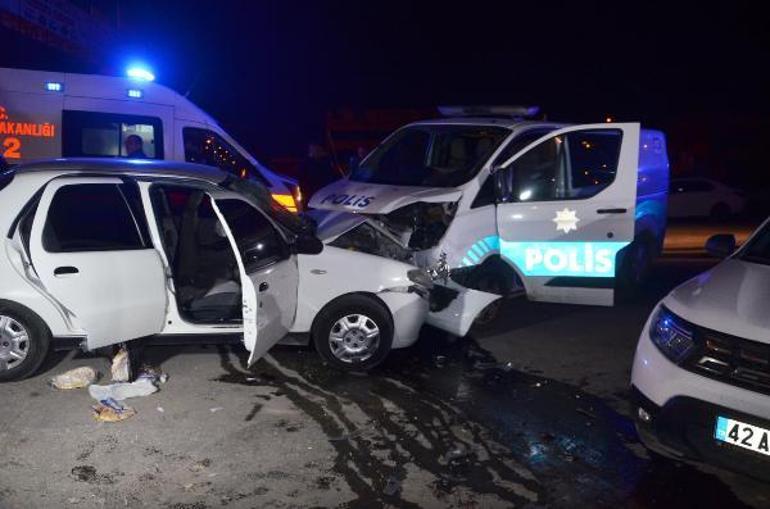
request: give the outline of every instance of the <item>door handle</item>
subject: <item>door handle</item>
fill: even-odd
[[[627,210],[626,208],[610,208],[606,209],[600,209],[596,210],[597,214],[624,214],[628,211]]]
[[[62,266],[54,269],[54,276],[61,276],[78,274],[79,270],[75,267],[69,266]]]
[[[267,282],[263,282],[259,284],[259,292],[264,292],[268,290],[269,289],[269,285]]]

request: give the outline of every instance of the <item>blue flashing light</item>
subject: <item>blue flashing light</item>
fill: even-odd
[[[62,92],[64,87],[62,82],[46,82],[45,84],[45,88],[47,91],[54,92]]]
[[[139,99],[143,97],[143,91],[139,89],[128,89],[127,92],[128,97],[136,99]]]
[[[146,81],[155,81],[155,76],[148,68],[142,67],[134,66],[136,67],[129,67],[126,72],[128,77],[139,80]]]

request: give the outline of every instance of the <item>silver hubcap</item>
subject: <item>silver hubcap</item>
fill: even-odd
[[[0,314],[0,371],[10,370],[16,367],[25,360],[29,352],[30,341],[28,332],[19,322],[8,316]]]
[[[364,361],[372,356],[379,346],[380,332],[378,326],[374,321],[365,315],[359,314],[351,314],[343,317],[335,322],[331,329],[329,336],[330,349],[337,359],[347,363]]]

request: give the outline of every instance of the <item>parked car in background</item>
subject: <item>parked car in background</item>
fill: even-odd
[[[726,219],[732,216],[743,212],[746,202],[745,194],[717,181],[706,178],[695,177],[671,179],[668,208],[668,215],[672,218],[699,217],[710,217],[716,219]]]
[[[642,332],[635,355],[631,381],[635,404],[636,425],[642,440],[653,451],[676,458],[686,458],[720,465],[770,480],[770,312],[770,219],[736,252],[733,235],[717,235],[708,240],[706,247],[711,254],[727,258],[715,267],[676,288],[656,306]]]
[[[290,332],[309,336],[320,356],[340,369],[366,370],[380,363],[391,349],[412,345],[429,314],[436,325],[456,335],[466,334],[476,314],[498,297],[494,295],[437,285],[425,271],[397,259],[322,244],[308,222],[277,204],[263,185],[206,166],[183,163],[108,159],[62,159],[21,165],[0,174],[0,230],[4,234],[0,266],[0,381],[22,378],[36,372],[53,342],[74,342],[89,350],[139,338],[174,339],[227,338],[245,344],[251,365]]]

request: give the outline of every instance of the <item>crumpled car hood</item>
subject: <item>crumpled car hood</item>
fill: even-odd
[[[363,215],[346,212],[318,210],[314,210],[306,213],[316,222],[316,229],[315,234],[318,239],[326,243],[347,232],[367,221],[367,217]]]
[[[313,195],[309,203],[310,208],[374,214],[387,214],[402,207],[419,202],[433,203],[452,202],[458,201],[462,194],[460,190],[452,188],[431,188],[387,185],[358,182],[342,179],[323,188]]]
[[[770,343],[770,314],[768,307],[770,300],[770,266],[746,262],[739,259],[728,259],[715,267],[678,287],[664,300],[664,304],[672,311],[690,322],[717,331],[765,343]]]

